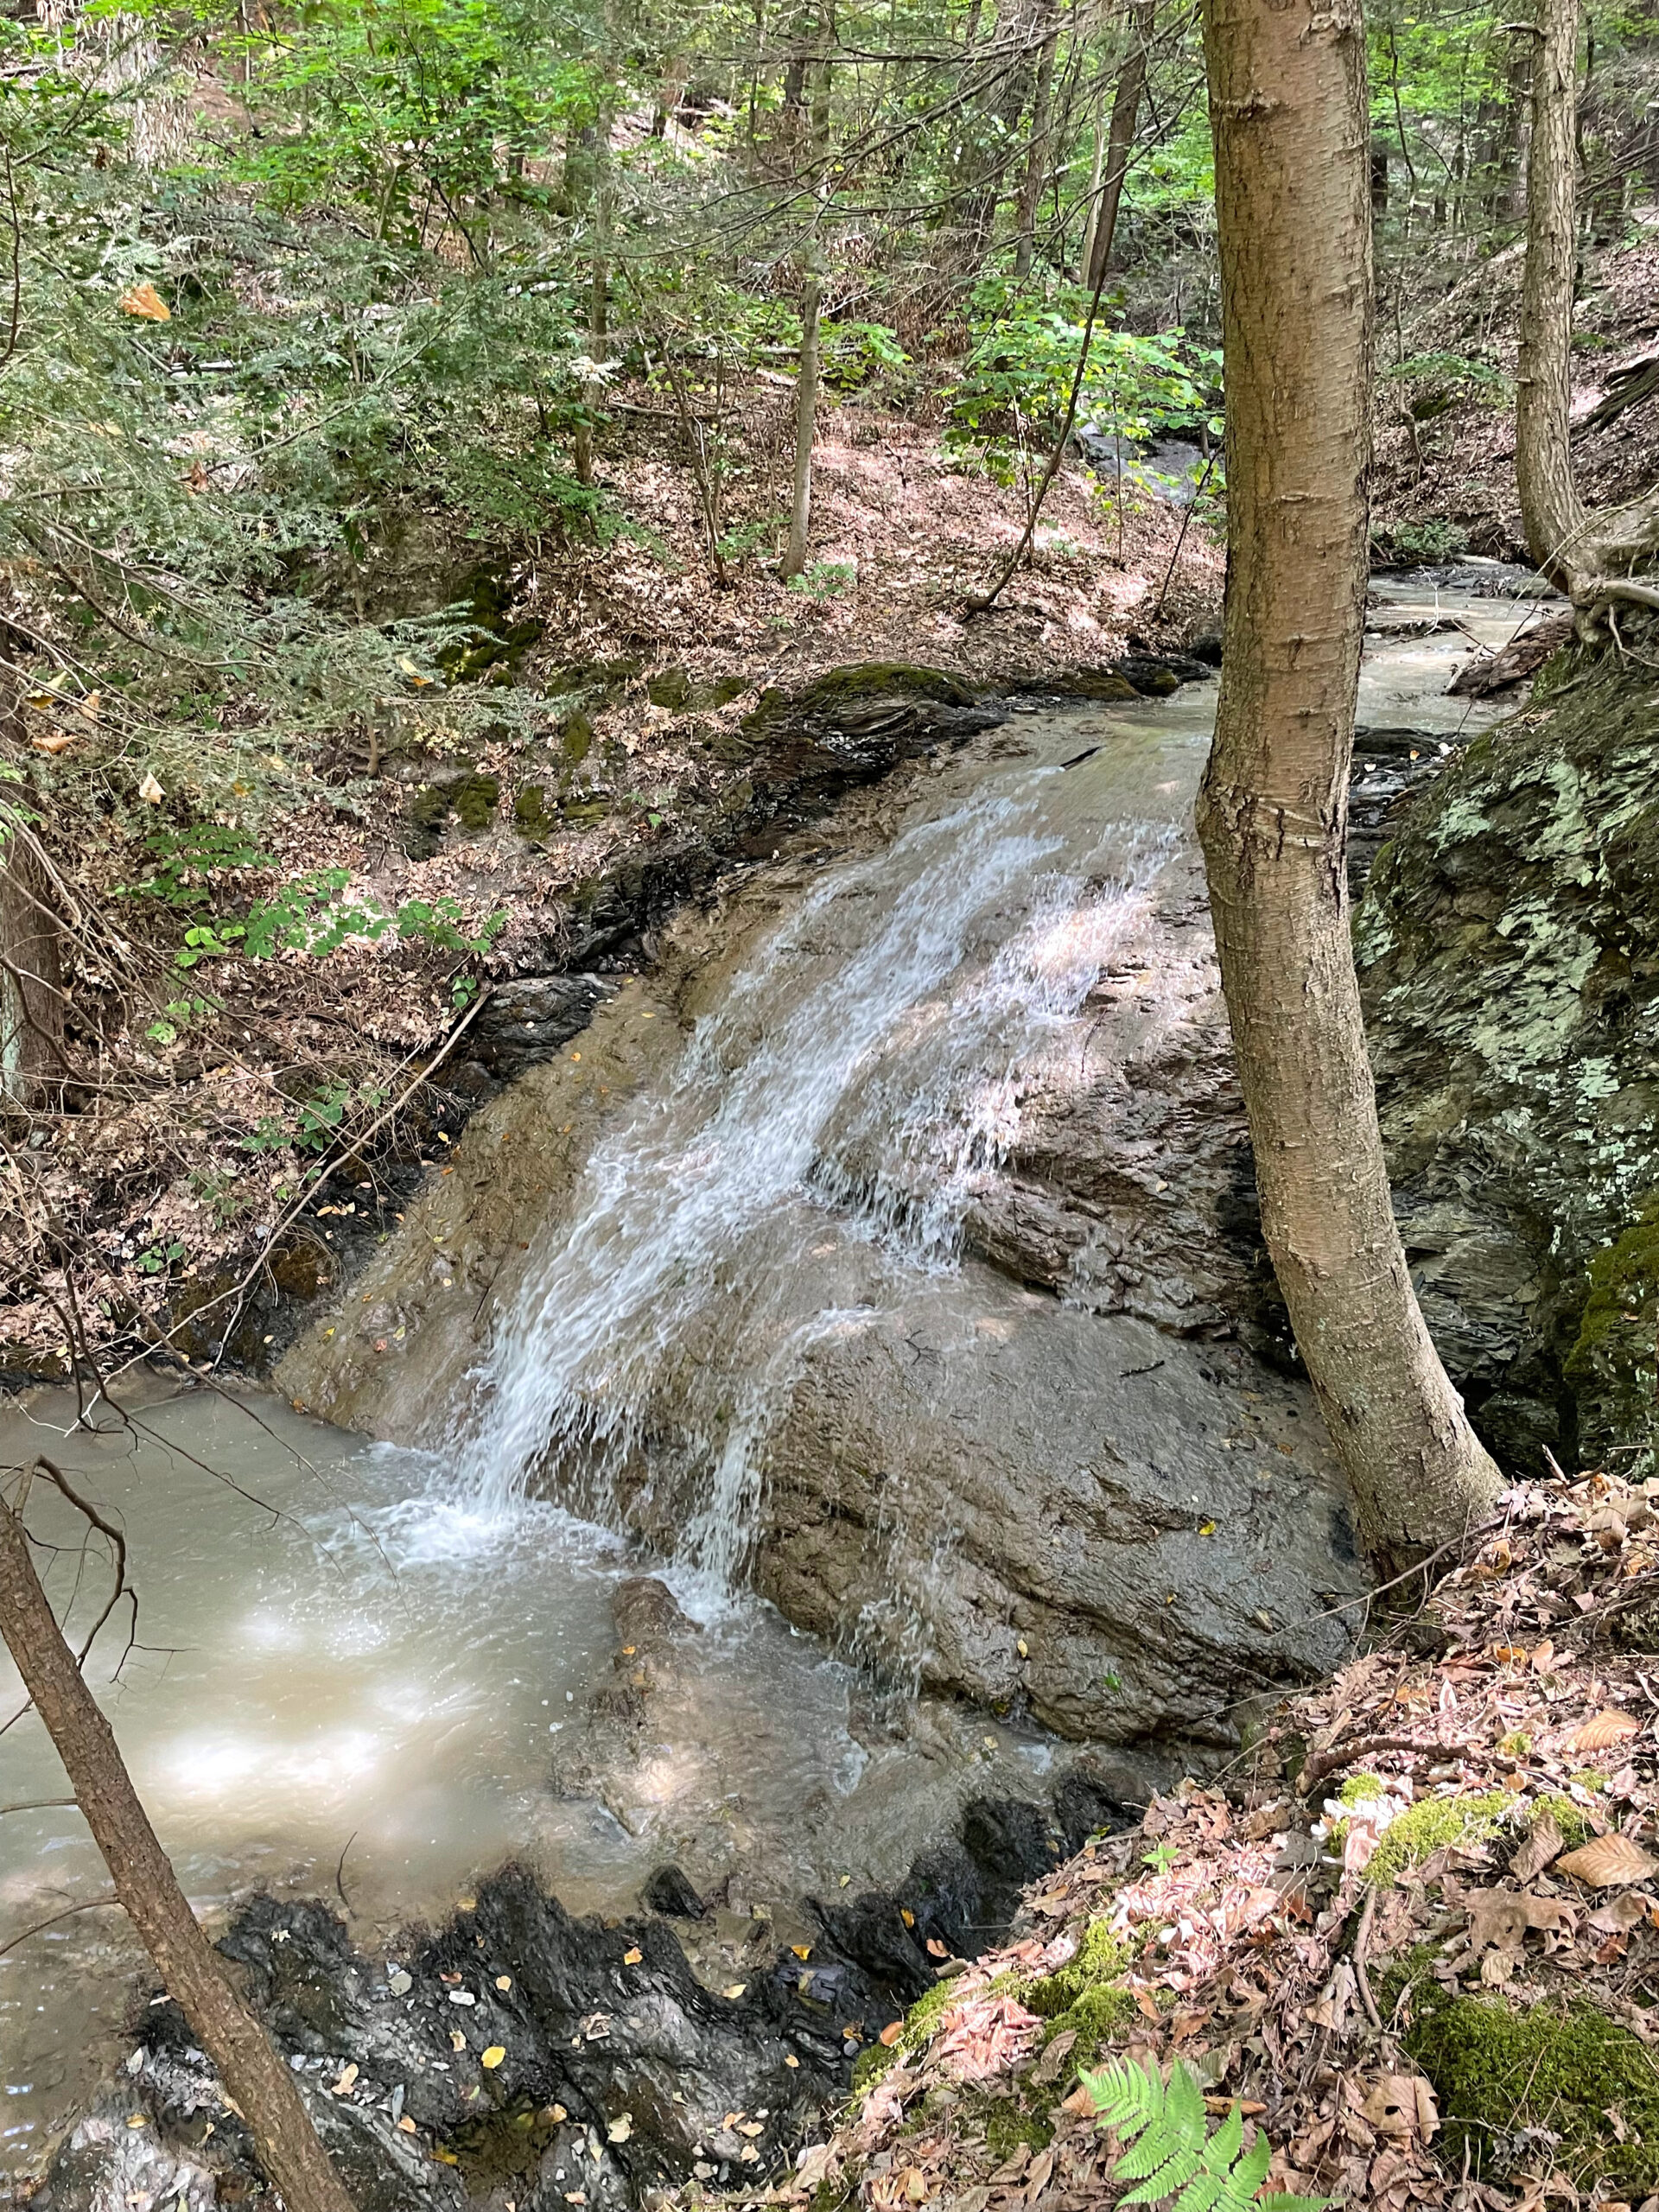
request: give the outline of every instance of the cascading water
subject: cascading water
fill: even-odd
[[[1059,1042],[1169,855],[1175,833],[1166,824],[1116,823],[1079,853],[1065,833],[1064,770],[1031,767],[911,830],[883,853],[827,874],[728,988],[720,1009],[699,1024],[668,1087],[599,1147],[570,1216],[537,1258],[483,1371],[457,1449],[480,1492],[498,1495],[543,1479],[580,1511],[611,1524],[674,1528],[676,1557],[717,1598],[739,1580],[755,1535],[769,1428],[815,1338],[848,1318],[814,1295],[798,1263],[804,1208],[880,1244],[903,1268],[947,1268],[958,1256],[963,1216],[977,1179],[996,1166],[1018,1133],[1020,1090]],[[672,1433],[657,1414],[672,1377]]]

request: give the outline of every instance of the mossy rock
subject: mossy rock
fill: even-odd
[[[1000,2164],[1011,2157],[1023,2145],[1036,2152],[1047,2147],[1053,2139],[1053,2125],[1039,2105],[1013,2094],[1003,2099],[983,2098],[972,2118],[982,2117],[986,2149]]]
[[[502,790],[498,778],[476,772],[420,788],[411,797],[408,809],[404,848],[411,858],[429,858],[436,850],[452,812],[464,831],[474,835],[488,828],[494,817]]]
[[[782,721],[809,722],[821,716],[833,719],[836,713],[868,698],[903,697],[964,708],[976,703],[978,694],[965,679],[944,671],[898,661],[882,661],[830,671],[798,691],[787,692],[777,688],[768,689],[742,726],[758,735],[766,734]]]
[[[1563,1376],[1573,1389],[1579,1409],[1579,1445],[1587,1464],[1599,1464],[1611,1446],[1639,1443],[1651,1454],[1656,1440],[1656,1338],[1659,1333],[1659,1192],[1643,1200],[1636,1217],[1614,1242],[1592,1258],[1576,1338],[1563,1363]]]
[[[1367,1882],[1386,1888],[1397,1874],[1423,1862],[1436,1851],[1449,1845],[1471,1846],[1493,1838],[1514,1813],[1519,1802],[1514,1794],[1500,1789],[1481,1794],[1462,1794],[1422,1799],[1398,1815],[1383,1833],[1364,1872]]]
[[[1507,2139],[1541,2128],[1560,2139],[1552,2158],[1582,2190],[1602,2181],[1634,2202],[1659,2189],[1659,2054],[1587,2003],[1541,2001],[1520,2008],[1498,1999],[1451,1993],[1428,1978],[1413,1984],[1417,2015],[1405,2038],[1405,2050],[1427,2074],[1436,2092],[1444,2128],[1439,2148],[1454,2171],[1467,2156],[1471,2174],[1503,2171]],[[1611,2107],[1621,2115],[1626,2139],[1619,2143],[1605,2115]]]
[[[563,758],[573,768],[586,760],[594,742],[594,733],[591,721],[584,712],[577,711],[568,717],[561,726],[559,741]]]
[[[605,819],[612,810],[611,801],[603,796],[591,796],[569,798],[561,802],[560,817],[565,825],[577,829],[593,828]]]
[[[543,835],[556,823],[556,814],[550,811],[545,787],[539,783],[522,787],[515,796],[513,805],[514,827],[525,836],[535,836]]]
[[[647,698],[652,705],[675,711],[684,709],[690,702],[692,685],[689,672],[683,667],[672,667],[660,672],[648,681],[646,687]]]

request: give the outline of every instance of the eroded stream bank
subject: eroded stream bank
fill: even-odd
[[[312,1325],[281,1370],[289,1399],[385,1440],[360,1446],[298,1413],[248,1414],[199,1395],[144,1416],[162,1440],[76,1440],[131,1522],[150,1618],[114,1695],[124,1741],[197,1899],[221,1909],[249,1887],[344,1893],[353,1942],[372,1955],[402,1916],[442,1913],[476,1871],[518,1848],[569,1906],[623,1912],[669,1857],[721,1911],[685,1929],[706,2017],[790,1936],[866,1970],[800,1899],[894,1881],[977,1800],[1054,1804],[1073,1773],[1096,1806],[1234,1744],[1242,1700],[1340,1657],[1358,1584],[1339,1486],[1306,1395],[1279,1357],[1254,1237],[1246,1154],[1189,819],[1214,693],[1196,684],[1160,704],[1034,706],[794,834],[672,925],[648,976],[549,979],[563,1043],[486,1106],[335,1310]],[[128,1955],[86,1916],[0,1962],[28,2058],[12,2107],[24,2144],[107,2057]],[[1417,605],[1405,594],[1369,658],[1362,706],[1374,777],[1387,789],[1495,712],[1441,696],[1472,630],[1501,643],[1518,618],[1503,602]],[[43,1890],[93,1876],[72,1815],[6,1834],[8,1914],[39,1919]],[[890,2003],[894,1956],[925,1976],[931,1961],[890,1897],[875,1905]],[[839,2031],[874,2009],[849,1983],[812,2018]],[[347,2046],[311,2020],[318,2067]],[[217,1485],[227,1465],[276,1518]],[[978,1909],[961,1908],[946,1947],[969,1943]],[[634,1595],[650,1569],[680,1605]],[[584,1974],[618,1967],[583,1936]],[[672,2028],[645,2056],[671,2067]]]

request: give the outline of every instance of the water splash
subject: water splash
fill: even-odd
[[[969,1199],[1018,1136],[1020,1095],[1058,1045],[1170,853],[1173,832],[1133,824],[1069,871],[1052,865],[1068,842],[1047,820],[1055,770],[1023,773],[913,829],[880,855],[828,872],[729,986],[719,1009],[699,1024],[670,1084],[596,1149],[570,1216],[543,1252],[497,1339],[457,1447],[468,1484],[480,1498],[512,1497],[543,1473],[571,1510],[614,1527],[675,1530],[674,1557],[714,1594],[742,1581],[760,1524],[767,1442],[816,1340],[855,1318],[825,1306],[804,1262],[827,1211],[908,1268],[955,1266]],[[906,1600],[902,1637],[908,1672],[923,1640]]]

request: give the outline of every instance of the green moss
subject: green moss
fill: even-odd
[[[1139,2007],[1123,1980],[1136,1955],[1136,1948],[1116,1936],[1104,1919],[1090,1923],[1076,1956],[1056,1974],[1034,1982],[1024,1996],[1027,2008],[1049,2023],[1046,2041],[1069,2031],[1077,2034],[1076,2063],[1085,2065],[1122,2030],[1140,2017]]]
[[[1351,1777],[1345,1782],[1338,1794],[1338,1802],[1351,1808],[1382,1797],[1386,1786],[1381,1777],[1372,1774],[1359,1774]]]
[[[984,2135],[987,2150],[999,2163],[1012,2156],[1023,2144],[1035,2152],[1046,2147],[1053,2139],[1053,2126],[1040,2109],[1014,2096],[1003,2099],[985,2099],[982,2105]]]
[[[1435,1851],[1447,1845],[1468,1845],[1483,1841],[1494,1835],[1518,1802],[1511,1793],[1501,1789],[1481,1795],[1464,1795],[1424,1799],[1401,1814],[1382,1834],[1366,1870],[1365,1879],[1379,1886],[1388,1886],[1398,1873],[1428,1859]]]
[[[1517,1759],[1524,1758],[1530,1751],[1533,1739],[1526,1732],[1516,1730],[1510,1732],[1500,1739],[1497,1748],[1504,1756]]]
[[[1620,1235],[1591,1260],[1576,1339],[1563,1364],[1563,1376],[1574,1392],[1580,1412],[1580,1444],[1588,1464],[1598,1464],[1610,1446],[1638,1443],[1651,1450],[1654,1442],[1655,1340],[1659,1324],[1659,1192],[1649,1195]]]
[[[1581,2190],[1605,2180],[1633,2202],[1659,2188],[1659,2061],[1637,2037],[1586,2005],[1541,2003],[1518,2009],[1500,1999],[1451,1994],[1427,1979],[1414,1985],[1419,2013],[1405,2038],[1406,2051],[1424,2069],[1434,2088],[1445,2128],[1439,2149],[1455,2171],[1467,2154],[1471,2171],[1478,2177],[1501,2135],[1530,2128],[1548,2129],[1561,2139],[1554,2158]],[[1625,2141],[1619,2143],[1605,2115],[1611,2107],[1624,2122]]]
[[[854,2064],[851,2085],[854,2098],[861,2097],[899,2057],[897,2046],[885,2046],[878,2042],[868,2045],[861,2050]]]
[[[560,735],[560,747],[563,760],[574,768],[586,759],[594,741],[594,727],[587,714],[578,711],[569,716],[563,726]]]

